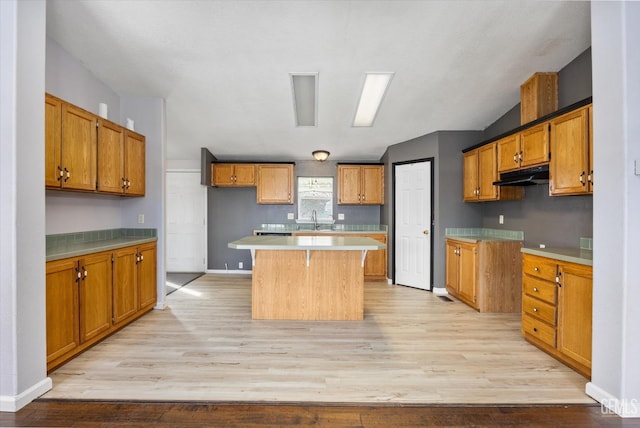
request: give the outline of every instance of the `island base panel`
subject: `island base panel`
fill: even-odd
[[[311,250],[309,257],[309,266],[307,266],[307,252],[303,250],[256,250],[252,279],[252,319],[294,320],[363,320],[363,291],[364,273],[361,264],[362,251],[330,250]]]

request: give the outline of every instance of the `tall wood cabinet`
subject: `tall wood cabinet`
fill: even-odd
[[[293,164],[257,164],[257,189],[256,196],[258,204],[294,204],[294,168]]]
[[[45,98],[45,186],[60,189],[94,191],[96,187],[96,149],[97,135],[96,130],[97,118],[90,113],[47,94]]]
[[[593,146],[591,133],[592,111],[592,106],[590,105],[551,120],[551,148],[553,155],[550,164],[550,182],[549,189],[550,195],[566,195],[589,194],[593,192]]]
[[[145,244],[49,262],[46,265],[47,368],[50,372],[76,355],[139,317],[153,308],[156,301],[156,242]]]
[[[384,203],[384,169],[383,165],[366,165],[338,164],[338,204],[380,205]]]
[[[523,254],[523,276],[522,289],[523,297],[522,320],[522,333],[525,339],[587,377],[591,375],[592,306],[592,267],[550,258],[527,254]]]
[[[521,292],[520,288],[521,274],[521,263],[520,250],[522,246],[522,241],[512,241],[474,240],[470,241],[448,238],[445,243],[446,267],[445,276],[447,292],[480,312],[521,312]]]

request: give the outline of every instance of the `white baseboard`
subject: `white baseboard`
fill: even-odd
[[[234,270],[214,269],[208,269],[207,268],[206,273],[223,274],[252,274],[252,270]]]
[[[585,392],[601,404],[601,412],[604,414],[616,414],[621,417],[626,418],[640,418],[640,399],[621,399],[614,396],[591,382],[586,383]]]
[[[440,287],[433,287],[432,292],[435,295],[441,296],[445,296],[448,295],[446,288]]]
[[[16,412],[52,388],[52,382],[51,378],[47,377],[16,396],[0,396],[0,412]]]

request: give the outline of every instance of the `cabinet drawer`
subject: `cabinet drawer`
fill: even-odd
[[[523,255],[523,273],[529,275],[550,281],[555,282],[555,278],[557,273],[557,264],[551,260],[539,257],[528,255]]]
[[[556,308],[555,306],[529,296],[530,295],[523,295],[523,312],[528,315],[532,316],[548,323],[551,325],[556,325]]]
[[[522,332],[528,334],[555,348],[556,344],[556,331],[555,327],[550,326],[542,321],[539,320],[526,314],[523,314],[522,321]]]
[[[523,289],[524,293],[537,298],[553,305],[557,303],[556,296],[557,288],[555,283],[541,280],[537,278],[525,275],[523,277]]]

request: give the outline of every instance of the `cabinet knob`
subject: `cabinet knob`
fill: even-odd
[[[582,171],[582,172],[579,177],[579,180],[583,187],[584,185],[585,187],[586,183],[584,179],[585,173],[586,175],[585,171]]]
[[[539,271],[539,269],[536,265],[536,267],[534,267],[534,271],[537,272]]]
[[[534,287],[533,290],[534,292],[538,292],[539,291],[537,287]]]
[[[535,308],[534,306],[533,311],[534,312],[538,312],[538,308]]]

